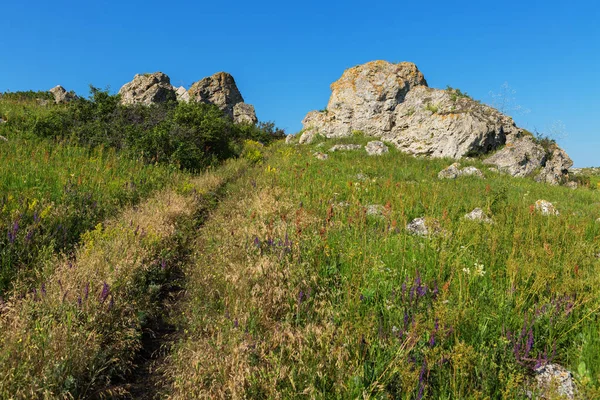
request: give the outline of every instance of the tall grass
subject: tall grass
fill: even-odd
[[[94,227],[97,223],[126,206],[135,204],[155,190],[163,187],[170,181],[176,179],[180,174],[175,167],[149,165],[129,157],[117,154],[113,149],[100,147],[93,149],[47,140],[13,138],[8,142],[0,142],[0,256],[0,294],[5,291],[16,276],[25,279],[35,277],[38,267],[56,251],[70,251],[78,241],[81,234]]]
[[[382,157],[367,157],[363,151],[335,152],[325,162],[312,157],[318,146],[300,147],[277,146],[260,170],[240,181],[231,196],[200,234],[195,266],[188,271],[188,298],[179,324],[186,333],[165,372],[172,380],[172,398],[507,398],[526,398],[527,389],[535,392],[533,369],[551,361],[573,370],[581,396],[592,399],[600,395],[599,337],[600,223],[600,195],[597,190],[554,187],[490,172],[477,162],[487,178],[464,177],[453,180],[437,180],[437,173],[453,161],[416,159],[392,150]],[[424,237],[410,235],[404,228],[413,218],[424,216],[437,222],[443,233]],[[560,210],[560,216],[543,216],[533,206],[537,199],[549,200]],[[480,206],[494,221],[492,225],[466,220],[463,215]],[[379,205],[379,213],[368,215],[369,205]],[[333,143],[329,140],[319,149],[326,149]]]

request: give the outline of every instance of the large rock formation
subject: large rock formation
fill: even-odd
[[[257,123],[257,117],[253,106],[245,103],[233,77],[228,73],[220,72],[194,83],[188,91],[182,86],[177,88],[172,86],[169,77],[160,71],[152,74],[135,75],[134,80],[124,85],[119,92],[122,96],[121,103],[126,104],[134,104],[141,103],[146,105],[171,101],[187,102],[192,101],[216,105],[227,115],[237,123],[244,123],[253,124]]]
[[[160,72],[149,74],[137,74],[132,81],[124,85],[119,92],[122,104],[132,104],[141,103],[147,105],[177,100],[176,92],[170,82],[170,78],[165,74]]]
[[[345,71],[340,79],[331,85],[332,93],[326,110],[309,112],[303,120],[303,135],[313,136],[316,132],[329,138],[350,136],[353,132],[360,131],[367,135],[374,136],[393,144],[402,151],[418,156],[445,157],[457,158],[486,154],[509,144],[487,161],[514,176],[525,176],[543,166],[539,180],[551,183],[560,182],[571,160],[562,150],[550,159],[543,147],[517,127],[512,119],[493,108],[474,100],[457,90],[442,90],[429,88],[423,75],[414,64],[406,62],[394,64],[383,61],[373,61]],[[546,167],[548,161],[555,158],[561,160]]]
[[[55,103],[60,104],[62,104],[67,103],[76,99],[77,99],[77,97],[74,92],[69,92],[63,87],[59,85],[49,90],[49,92],[54,96],[55,102]]]
[[[253,106],[245,104],[242,96],[237,86],[233,77],[228,73],[224,72],[220,72],[194,83],[188,91],[191,101],[194,101],[217,105],[224,113],[232,118],[237,123],[243,122],[256,123],[256,117]]]

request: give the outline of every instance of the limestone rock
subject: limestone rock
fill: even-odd
[[[535,181],[548,183],[554,185],[562,184],[568,175],[569,168],[573,166],[573,162],[564,150],[555,145],[552,145],[550,154],[540,174],[535,177]]]
[[[373,141],[366,143],[368,144],[364,147],[368,155],[371,156],[378,155],[376,156],[382,155],[389,152],[388,148],[383,142],[379,141]]]
[[[475,176],[484,179],[484,176],[482,172],[477,168],[473,166],[467,166],[460,171],[460,175],[463,176]]]
[[[299,144],[312,144],[316,138],[317,138],[318,134],[315,130],[307,130],[302,133],[299,139]]]
[[[188,91],[191,100],[193,101],[217,105],[226,115],[233,119],[234,117],[234,108],[236,104],[245,102],[238,88],[232,75],[225,72],[219,72],[194,83]]]
[[[559,213],[556,209],[553,204],[545,200],[537,200],[535,204],[535,209],[541,213],[543,215],[559,215]]]
[[[563,367],[557,364],[552,363],[540,367],[535,370],[537,385],[540,392],[541,398],[550,399],[550,398],[573,399],[575,398],[576,390],[572,374]]]
[[[454,163],[449,166],[445,168],[438,173],[438,178],[441,179],[454,179],[460,176],[460,168],[459,170],[460,164],[458,163]]]
[[[329,158],[328,154],[323,153],[319,152],[317,152],[313,154],[317,159],[322,160],[327,160]]]
[[[506,144],[506,146],[491,156],[484,160],[485,164],[493,165],[501,171],[516,177],[524,177],[530,175],[545,162],[546,155],[543,147],[536,143],[531,136],[524,136],[512,142]]]
[[[453,163],[453,164],[440,171],[438,174],[438,179],[454,179],[460,176],[475,176],[480,178],[485,179],[483,173],[477,168],[472,166],[468,166],[460,170],[460,163]]]
[[[233,119],[235,123],[239,123],[250,124],[252,125],[258,122],[255,111],[254,106],[241,102],[243,103],[238,103],[234,105],[233,110]]]
[[[160,72],[149,74],[137,74],[132,81],[124,85],[119,92],[121,96],[121,103],[128,105],[140,103],[147,105],[167,102],[168,101],[177,101],[177,96],[173,87],[170,83],[170,78],[165,74]]]
[[[493,223],[493,220],[487,216],[481,208],[475,208],[474,210],[464,216],[464,218],[470,220],[489,224]]]
[[[286,136],[285,143],[287,144],[291,144],[295,141],[296,137],[297,136],[293,134],[289,134]]]
[[[483,153],[505,144],[506,136],[520,132],[512,120],[492,108],[465,97],[459,97],[449,91],[428,88],[422,73],[411,63],[392,64],[384,61],[375,61],[346,70],[341,78],[331,85],[332,94],[325,112],[310,112],[303,121],[304,128],[314,128],[327,137],[349,136],[353,131],[361,131],[368,135],[380,137],[407,153],[437,157],[448,157],[459,158],[466,155]]]
[[[376,204],[371,204],[373,205],[368,205],[366,208],[366,214],[370,216],[373,216],[378,217],[383,216],[384,208],[385,210],[384,206]]]
[[[178,87],[180,88],[174,88],[176,94],[177,100],[177,101],[182,102],[189,102],[190,98],[188,91],[182,86]]]
[[[54,97],[56,105],[57,104],[64,104],[72,101],[78,98],[77,97],[73,92],[67,92],[66,89],[59,85],[49,90],[49,91]]]
[[[578,183],[574,181],[570,181],[566,183],[565,182],[565,186],[572,189],[577,189],[578,187]]]
[[[327,151],[332,152],[340,151],[357,150],[362,148],[362,146],[361,145],[353,144],[337,144],[333,146]]]
[[[427,236],[433,234],[437,234],[443,232],[438,221],[434,219],[428,219],[421,217],[413,220],[407,224],[406,229],[410,234],[421,236]]]

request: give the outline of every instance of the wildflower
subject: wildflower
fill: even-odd
[[[476,262],[474,265],[475,267],[475,274],[479,276],[483,276],[485,275],[484,266],[483,264],[480,264]]]
[[[470,275],[470,268],[465,267],[461,270],[467,275]]]
[[[99,298],[100,302],[102,303],[105,301],[109,294],[110,289],[108,284],[105,282],[104,282],[102,291]]]

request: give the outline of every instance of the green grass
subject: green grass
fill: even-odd
[[[586,188],[572,190],[490,172],[480,163],[471,163],[482,169],[487,179],[464,177],[453,180],[437,180],[437,173],[453,160],[422,160],[394,151],[379,157],[368,157],[362,152],[335,152],[324,162],[312,157],[317,145],[295,147],[277,145],[263,165],[231,188],[231,196],[200,234],[195,264],[187,273],[188,296],[178,324],[185,333],[165,373],[172,379],[172,398],[200,397],[223,398],[239,397],[262,398],[525,398],[525,389],[535,389],[531,382],[535,365],[554,361],[574,372],[579,391],[586,399],[600,396],[600,333],[600,261],[595,257],[600,249],[600,192]],[[406,233],[405,224],[421,215],[438,221],[445,234],[423,238]],[[560,212],[560,216],[541,216],[533,207],[537,199],[550,200]],[[494,224],[481,224],[462,217],[479,206],[494,220]],[[367,205],[382,205],[381,216],[366,215]]]
[[[149,165],[133,158],[118,154],[112,149],[99,147],[92,149],[55,141],[14,137],[7,142],[0,142],[0,265],[0,293],[5,292],[15,278],[29,279],[37,276],[41,263],[52,259],[52,254],[59,251],[69,252],[79,240],[80,235],[93,227],[103,219],[113,215],[124,207],[134,204],[181,175],[174,167]]]

